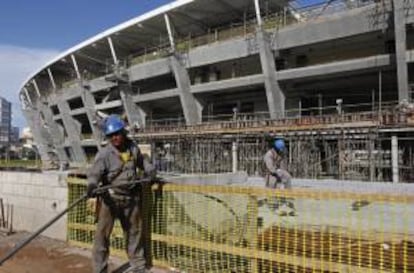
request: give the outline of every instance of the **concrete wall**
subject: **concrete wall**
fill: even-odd
[[[32,232],[37,230],[59,213],[67,208],[67,192],[66,175],[61,173],[40,173],[18,172],[6,172],[0,171],[0,196],[6,204],[11,204],[14,206],[13,221],[14,230]],[[62,240],[66,240],[66,215],[65,215],[44,232],[43,235]]]

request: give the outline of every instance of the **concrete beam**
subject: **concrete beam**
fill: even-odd
[[[373,5],[362,8],[353,10],[321,20],[310,21],[305,24],[296,24],[276,31],[271,38],[272,42],[272,48],[275,50],[281,50],[300,46],[329,41],[371,32],[382,31],[388,28],[388,13],[392,10],[387,8],[382,14],[386,16],[381,16]],[[259,53],[259,49],[254,38],[250,36],[216,43],[198,47],[191,50],[188,55],[188,64],[194,67],[230,60],[241,58]]]
[[[92,93],[100,91],[114,87],[117,85],[116,83],[108,81],[104,78],[107,76],[103,76],[103,77],[93,79],[93,80],[88,81],[88,83],[87,83],[89,91]]]
[[[323,76],[329,74],[345,73],[350,72],[355,72],[359,70],[370,70],[383,67],[389,66],[393,64],[390,55],[379,55],[375,56],[357,59],[324,64],[311,66],[300,68],[290,69],[277,72],[279,80],[292,80],[304,78],[317,77]]]
[[[135,103],[133,97],[131,93],[130,86],[128,86],[124,85],[120,87],[121,91],[120,92],[122,103],[128,119],[129,127],[132,129],[137,128],[135,129],[143,128],[145,127],[146,121],[146,114],[144,110],[139,106]]]
[[[368,5],[370,6],[347,11],[343,13],[339,13],[319,20],[310,21],[305,24],[298,24],[287,27],[277,31],[273,34],[278,38],[273,37],[273,49],[283,49],[338,39],[377,31],[381,31],[388,28],[388,22],[389,12],[391,11],[390,7],[385,6],[385,10],[378,9],[375,5]]]
[[[174,54],[174,55],[170,57],[170,64],[172,68],[179,92],[180,99],[185,119],[187,125],[194,125],[201,122],[202,114],[201,115],[202,110],[201,106],[194,96],[191,92],[191,84],[189,76],[187,71],[183,64],[178,60],[179,56]]]
[[[235,89],[245,88],[247,86],[259,86],[264,84],[264,77],[261,73],[257,75],[251,75],[243,77],[228,79],[223,80],[219,81],[210,82],[194,85],[190,88],[193,94],[209,92],[222,92],[227,90],[231,91]]]
[[[69,105],[68,101],[60,101],[57,105],[62,117],[62,120],[66,130],[68,139],[71,144],[71,149],[73,153],[72,156],[73,161],[80,163],[83,162],[87,162],[86,156],[84,151],[81,145],[81,132],[80,127],[74,119],[70,114],[71,111]]]
[[[168,58],[163,58],[165,59],[162,59],[151,61],[133,66],[128,69],[128,73],[130,82],[133,82],[162,75],[172,73],[171,67],[170,67]]]
[[[54,92],[49,95],[48,100],[49,104],[52,105],[57,104],[59,101],[64,100],[70,100],[81,96],[82,94],[79,85],[77,85],[67,88],[60,89],[59,92]]]
[[[180,90],[179,92],[178,88],[174,88],[176,89],[162,90],[164,91],[153,92],[145,94],[136,95],[133,97],[134,101],[134,102],[138,103],[142,102],[151,101],[159,99],[163,99],[173,97],[179,96],[180,94]]]
[[[187,67],[195,67],[226,61],[237,59],[260,53],[258,47],[254,37],[241,37],[238,39],[236,39],[213,44],[209,44],[209,46],[203,46],[196,48],[192,49],[188,54],[188,58]]]
[[[400,0],[393,0],[394,12],[394,25],[395,45],[396,51],[395,55],[397,68],[398,94],[399,101],[404,100],[410,100],[408,90],[409,90],[408,83],[408,70],[406,58],[406,47],[407,43],[406,32],[406,25],[404,5],[404,1]]]
[[[256,38],[259,48],[262,71],[264,76],[265,88],[268,107],[269,112],[272,119],[280,118],[284,117],[285,113],[285,96],[278,82],[276,70],[275,59],[271,47],[270,40],[268,34],[261,28],[263,27],[258,27],[256,33]]]

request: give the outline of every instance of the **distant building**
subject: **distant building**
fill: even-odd
[[[32,147],[33,145],[33,135],[31,131],[30,127],[24,127],[22,131],[21,140],[23,144],[23,145],[27,145],[28,147]]]
[[[19,141],[19,136],[20,132],[19,127],[13,126],[12,125],[10,137],[10,142],[14,144],[17,144]]]
[[[11,119],[12,119],[11,115],[12,115],[11,103],[5,99],[1,97],[0,98],[0,148],[4,147],[9,145],[12,133]]]

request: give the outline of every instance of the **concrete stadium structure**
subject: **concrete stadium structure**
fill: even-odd
[[[391,138],[395,144],[399,136],[410,137],[411,128],[405,121],[400,124],[385,124],[382,113],[402,102],[411,103],[414,86],[414,0],[353,0],[323,1],[313,6],[300,5],[301,1],[279,0],[178,0],[105,31],[69,49],[43,66],[25,81],[20,92],[22,106],[44,162],[56,160],[76,166],[83,165],[100,147],[103,138],[98,126],[100,117],[110,113],[124,114],[133,132],[145,142],[153,144],[175,130],[176,140],[196,130],[200,136],[209,130],[202,125],[221,124],[243,117],[243,121],[281,121],[307,117],[319,117],[370,112],[377,114],[373,123],[358,127],[358,133],[371,140],[374,127],[376,137]],[[290,132],[294,126],[279,128],[279,124],[265,123],[260,130],[251,133],[252,139],[266,132]],[[238,123],[239,132],[247,132],[256,125]],[[295,127],[295,132],[315,131],[316,127],[307,129]],[[375,166],[371,166],[369,179],[375,179]],[[228,131],[221,131],[215,134],[224,137],[233,134]],[[393,162],[398,160],[398,141],[394,156]],[[353,133],[352,117],[347,134]],[[345,135],[341,132],[327,132],[328,135]],[[398,170],[393,172],[393,180],[398,180]],[[321,120],[316,120],[311,124],[318,125]],[[230,169],[238,169],[234,162]]]

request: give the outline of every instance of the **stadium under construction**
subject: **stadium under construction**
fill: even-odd
[[[68,163],[75,168],[91,160],[104,141],[99,125],[102,118],[113,113],[124,115],[128,122],[130,134],[141,144],[147,144],[160,170],[179,173],[216,173],[243,170],[251,174],[261,174],[262,156],[266,149],[269,135],[285,136],[289,150],[289,168],[294,177],[313,178],[325,177],[375,181],[413,181],[414,173],[414,108],[411,102],[414,89],[414,0],[325,0],[306,6],[306,0],[178,0],[107,30],[71,48],[46,64],[24,82],[20,92],[22,107],[34,135],[42,160],[46,167]]]

